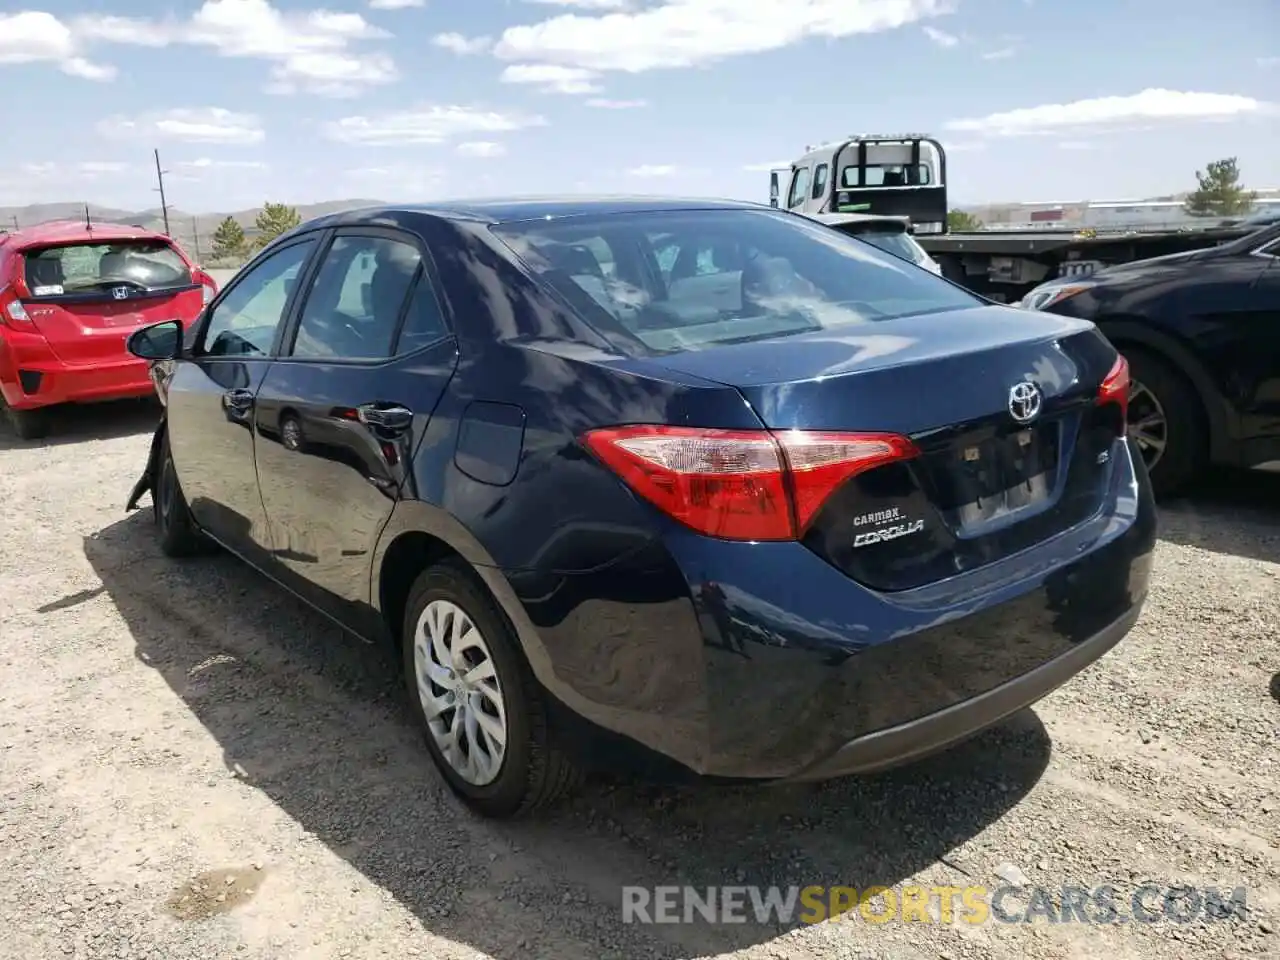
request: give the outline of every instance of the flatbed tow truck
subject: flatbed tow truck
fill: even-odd
[[[945,151],[939,140],[922,133],[852,135],[832,143],[811,147],[788,167],[771,170],[770,205],[813,216],[856,213],[906,219],[916,242],[937,262],[944,277],[996,302],[1013,303],[1044,281],[1061,277],[1086,276],[1107,266],[1221,244],[1254,230],[1249,225],[1168,231],[1019,231],[994,229],[966,232],[949,230]]]

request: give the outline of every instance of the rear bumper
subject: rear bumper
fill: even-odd
[[[1091,520],[1033,549],[939,583],[893,594],[869,591],[798,543],[732,543],[670,529],[662,539],[592,572],[563,576],[524,570],[493,578],[539,680],[570,714],[656,752],[697,775],[754,780],[814,779],[896,765],[968,737],[1042,697],[1106,652],[1131,628],[1146,601],[1158,522],[1149,481],[1131,445],[1118,457],[1106,508]]]
[[[148,396],[155,392],[147,361],[131,358],[84,365],[72,365],[49,359],[29,360],[20,357],[9,360],[0,376],[0,387],[6,404],[15,409],[31,409],[65,403],[90,402]]]
[[[1111,624],[1056,658],[983,694],[923,717],[853,739],[834,752],[781,782],[813,781],[849,775],[872,773],[911,762],[966,740],[1040,700],[1068,681],[1119,643],[1138,619],[1141,607],[1135,607]]]

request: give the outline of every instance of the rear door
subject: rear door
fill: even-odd
[[[303,235],[241,271],[211,305],[196,335],[190,358],[177,361],[167,385],[166,406],[170,447],[180,482],[196,521],[232,550],[260,564],[268,560],[272,546],[255,472],[253,422],[255,393],[269,367],[309,260],[319,243],[319,233]]]
[[[257,474],[279,566],[291,587],[361,633],[373,622],[368,601],[372,553],[398,497],[417,495],[412,487],[411,455],[456,366],[457,349],[446,323],[435,272],[425,247],[415,236],[388,228],[339,229],[326,250],[284,340],[284,347],[257,390],[254,414]]]
[[[27,290],[22,299],[30,318],[58,358],[71,366],[130,360],[123,343],[132,330],[152,323],[177,319],[186,327],[199,314],[205,294],[186,259],[167,241],[156,239],[127,239],[33,248],[23,252],[23,278]]]

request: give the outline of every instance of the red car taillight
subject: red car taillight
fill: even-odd
[[[858,473],[889,463],[918,455],[911,440],[894,434],[791,431],[786,432],[727,430],[648,425],[596,429],[582,436],[582,443],[636,492],[675,519],[701,533],[728,540],[793,540],[801,538],[825,501],[843,483]]]
[[[1118,355],[1115,362],[1100,386],[1097,398],[1097,404],[1104,404],[1115,403],[1120,407],[1122,429],[1127,428],[1127,416],[1130,385],[1130,377],[1128,364],[1123,355]]]
[[[7,326],[14,329],[32,332],[36,329],[19,298],[11,286],[0,287],[0,326]]]

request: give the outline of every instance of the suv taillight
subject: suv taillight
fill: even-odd
[[[1120,407],[1121,421],[1121,431],[1127,429],[1127,417],[1130,383],[1130,375],[1127,361],[1123,355],[1118,355],[1115,362],[1100,386],[1097,398],[1098,405],[1113,403]]]
[[[728,540],[779,541],[800,539],[829,496],[852,476],[887,463],[913,458],[919,452],[908,438],[894,434],[708,429],[653,425],[638,425],[592,430],[581,438],[584,445],[636,492],[672,518],[703,534]]]

